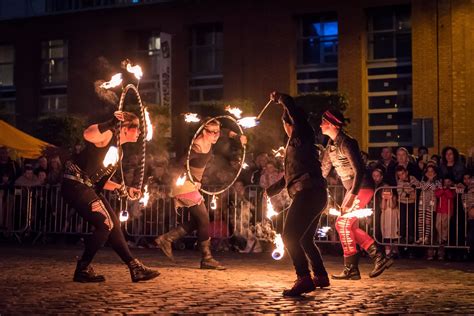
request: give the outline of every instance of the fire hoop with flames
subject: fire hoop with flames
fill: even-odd
[[[186,162],[187,176],[191,183],[195,184],[191,173],[190,164],[190,157],[193,143],[209,122],[216,120],[220,120],[225,119],[229,120],[234,123],[237,127],[241,135],[244,135],[242,128],[234,117],[227,115],[222,115],[220,116],[212,117],[201,125],[197,130],[194,135],[192,139],[188,150]],[[242,156],[240,160],[240,165],[239,169],[234,178],[229,184],[222,189],[217,191],[209,191],[201,187],[198,189],[202,192],[212,197],[211,208],[216,207],[216,196],[224,192],[230,188],[235,182],[238,178],[244,166],[246,154],[246,146],[243,144],[241,144],[242,148]]]
[[[139,186],[143,191],[146,150],[146,142],[151,140],[153,136],[153,127],[148,112],[141,99],[138,89],[139,82],[143,74],[141,67],[137,65],[132,66],[129,60],[122,61],[122,67],[134,75],[137,80],[137,84],[127,84],[124,88],[123,86],[118,106],[118,111],[123,111],[126,97],[129,92],[135,93],[139,108],[140,108],[140,130],[141,128],[140,138],[142,143],[140,171],[140,177]],[[119,165],[119,169],[121,174],[121,185],[125,186],[121,157],[122,148],[121,147],[119,134],[122,126],[121,120],[118,124],[118,129],[116,130],[117,148],[117,157]],[[122,78],[121,74],[117,74],[112,77],[111,81],[103,83],[100,88],[107,89],[113,88],[122,84]],[[127,205],[128,198],[131,198],[127,192],[126,198],[121,200],[121,209],[120,220],[125,222],[128,218]],[[145,191],[143,196],[140,200],[140,204],[146,207],[148,202],[149,196],[147,186],[145,186]]]

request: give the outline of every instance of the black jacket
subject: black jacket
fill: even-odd
[[[351,193],[357,195],[361,187],[365,171],[365,167],[362,159],[357,141],[348,135],[341,129],[334,141],[330,139],[323,154],[322,161],[322,173],[324,177],[327,177],[333,166],[334,167],[344,186],[347,190],[351,190]]]
[[[283,105],[285,113],[290,119],[293,127],[293,131],[285,149],[285,159],[284,164],[285,174],[283,178],[269,187],[266,191],[269,196],[277,194],[285,187],[289,189],[292,185],[309,175],[310,181],[312,186],[317,186],[326,187],[326,182],[321,173],[321,165],[318,158],[318,152],[315,143],[315,136],[313,128],[309,123],[306,115],[303,110],[296,107],[293,100],[290,96],[282,94],[279,103]]]

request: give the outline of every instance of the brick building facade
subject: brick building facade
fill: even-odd
[[[26,18],[5,19],[0,22],[0,84],[2,115],[27,130],[28,118],[51,114],[99,116],[107,111],[97,107],[93,81],[111,76],[111,70],[98,62],[106,60],[115,67],[126,57],[143,62],[146,76],[142,86],[150,103],[160,103],[153,56],[160,53],[159,36],[163,33],[170,34],[172,41],[172,99],[173,135],[180,138],[183,126],[177,115],[203,103],[237,99],[249,100],[259,108],[265,104],[271,90],[286,91],[293,95],[312,91],[337,90],[347,95],[350,105],[346,113],[351,120],[347,130],[359,140],[362,148],[375,154],[383,145],[416,147],[419,130],[413,130],[414,119],[425,119],[428,128],[424,131],[432,152],[437,152],[446,145],[452,145],[465,152],[474,145],[472,134],[474,111],[474,3],[470,0],[373,0],[357,1],[339,0],[318,2],[306,0],[284,1],[225,1],[167,1],[91,10],[67,11]],[[432,123],[432,146],[429,136]]]

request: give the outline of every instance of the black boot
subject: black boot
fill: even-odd
[[[369,277],[373,278],[378,276],[384,272],[384,270],[389,268],[393,263],[393,259],[389,258],[387,258],[383,252],[379,250],[375,242],[367,249],[367,251],[370,257],[374,262],[374,269],[369,273]]]
[[[298,277],[293,286],[291,289],[285,289],[283,292],[283,296],[288,296],[293,297],[300,296],[301,294],[310,292],[315,290],[315,285],[310,275],[307,276],[299,277]]]
[[[180,226],[171,230],[167,233],[162,235],[155,239],[155,242],[163,252],[166,256],[174,262],[175,261],[173,256],[172,249],[172,243],[177,240],[183,237],[187,234],[183,227]]]
[[[211,242],[209,237],[209,239],[205,241],[203,241],[199,243],[202,256],[200,268],[203,269],[225,270],[226,268],[213,258],[211,253],[210,246]]]
[[[313,278],[313,282],[316,288],[318,288],[318,287],[322,289],[330,286],[330,282],[327,274],[323,275],[318,275],[320,276],[315,275]]]
[[[78,260],[75,272],[74,273],[73,281],[76,282],[87,283],[100,282],[104,282],[105,280],[105,276],[96,274],[93,268],[88,262],[83,262],[85,261]]]
[[[137,259],[134,259],[127,264],[129,268],[132,281],[133,282],[145,281],[148,280],[153,279],[159,276],[160,274],[157,270],[153,270],[147,267]]]
[[[359,255],[358,253],[356,254],[348,257],[344,257],[344,269],[341,274],[337,275],[331,275],[332,279],[341,280],[357,280],[361,279],[360,272],[358,268],[359,259]]]

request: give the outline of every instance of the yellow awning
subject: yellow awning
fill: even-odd
[[[41,156],[43,151],[45,147],[55,147],[55,146],[38,139],[15,128],[4,121],[0,119],[0,146],[4,146],[16,151],[16,155],[20,157],[31,159],[35,159]]]

